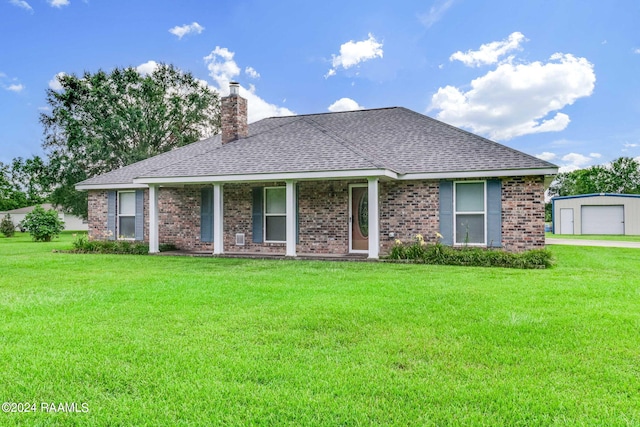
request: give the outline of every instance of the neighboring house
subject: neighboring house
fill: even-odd
[[[640,235],[640,195],[620,194],[608,194],[604,193],[559,197],[553,197],[552,202],[553,230],[554,234],[578,234],[601,235]]]
[[[514,252],[544,247],[544,189],[558,169],[555,165],[404,108],[392,108],[268,118],[247,126],[247,101],[238,95],[238,85],[232,82],[230,95],[222,99],[222,134],[83,181],[75,188],[88,191],[89,233],[93,239],[125,239],[149,241],[151,252],[157,252],[159,243],[171,243],[184,250],[224,253],[272,253],[290,256],[318,254],[358,254],[374,259],[388,252],[396,239],[410,241],[421,233],[427,242],[434,242],[439,231],[445,244],[503,248]]]
[[[60,208],[54,208],[52,204],[45,203],[40,205],[46,210],[54,209],[58,212],[58,216],[65,224],[65,230],[82,231],[88,231],[88,222],[77,216],[66,213]],[[0,212],[0,218],[4,218],[5,214],[10,214],[13,222],[16,226],[16,229],[19,229],[19,223],[22,222],[28,213],[32,212],[35,206],[29,206],[4,212]]]

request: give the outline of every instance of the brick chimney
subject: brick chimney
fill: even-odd
[[[239,83],[235,82],[230,82],[230,95],[221,99],[221,116],[222,138],[222,143],[225,144],[234,140],[248,136],[247,109],[247,100],[243,98],[239,95]]]

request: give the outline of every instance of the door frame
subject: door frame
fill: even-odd
[[[353,188],[364,188],[368,189],[368,183],[358,183],[354,184],[349,184],[348,210],[348,227],[349,241],[348,243],[349,253],[365,254],[369,253],[368,249],[366,250],[353,249],[353,224],[354,222],[352,205],[353,207]]]

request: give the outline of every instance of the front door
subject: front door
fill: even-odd
[[[360,252],[364,253],[368,252],[368,188],[366,184],[363,185],[354,185],[350,186],[350,252]]]

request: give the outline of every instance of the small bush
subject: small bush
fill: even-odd
[[[412,262],[445,265],[475,266],[532,269],[550,268],[553,264],[552,254],[547,249],[532,250],[521,253],[512,253],[497,249],[470,248],[470,247],[457,248],[446,246],[439,242],[427,245],[419,234],[413,243],[405,244],[398,240],[392,248],[390,254],[387,258],[391,260],[406,260]]]
[[[22,223],[24,227],[31,235],[34,240],[48,242],[53,238],[58,236],[64,229],[64,222],[58,217],[58,213],[53,209],[46,211],[39,205],[34,208],[32,212],[28,213]]]
[[[15,233],[15,226],[12,219],[10,214],[7,214],[2,220],[0,223],[0,233],[1,233],[6,237],[12,237]]]

